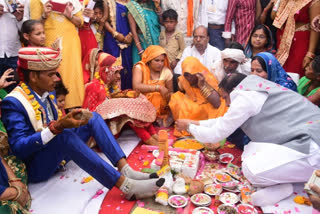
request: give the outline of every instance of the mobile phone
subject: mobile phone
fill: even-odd
[[[319,188],[320,186],[320,177],[316,176],[315,171],[316,173],[316,169],[311,176],[309,180],[305,185],[304,189],[307,193],[315,195],[319,195],[310,189],[310,184],[317,185]]]
[[[8,9],[10,13],[15,13],[17,11],[18,5],[16,1],[17,0],[6,0],[6,2]]]
[[[64,12],[67,5],[66,3],[62,3],[54,1],[50,1],[50,2],[52,6],[52,11],[59,12],[57,13],[62,13]]]

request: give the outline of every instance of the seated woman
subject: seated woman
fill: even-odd
[[[7,156],[4,158],[0,156],[0,213],[11,214],[28,214],[30,209],[31,201],[31,197],[26,186],[27,180],[26,168],[24,164],[14,156]]]
[[[10,148],[9,147],[7,134],[5,128],[0,119],[0,213],[9,214],[28,214],[30,208],[31,202],[31,198],[26,186],[27,180],[26,168],[24,164],[14,156],[7,156]],[[14,83],[13,81],[7,81],[7,78],[13,78],[13,69],[9,69],[5,71],[0,80],[0,101],[7,95],[6,91],[2,89]]]
[[[147,99],[145,96],[134,91],[121,91],[120,88],[121,81],[120,73],[123,68],[121,64],[121,58],[116,58],[111,55],[104,53],[98,49],[92,49],[85,57],[83,63],[85,90],[85,99],[82,107],[87,108],[91,111],[95,111],[101,115],[103,119],[107,120],[110,129],[114,136],[119,133],[126,123],[131,127],[142,140],[144,143],[148,144],[157,145],[157,137],[156,132],[152,124],[156,118],[156,111],[152,104]]]
[[[298,87],[298,93],[306,97],[310,101],[316,105],[320,106],[320,56],[316,56],[306,69],[305,74],[305,76],[300,79]]]
[[[171,119],[168,104],[171,95],[173,91],[173,86],[172,81],[173,75],[169,68],[169,62],[167,57],[166,52],[162,47],[154,45],[150,45],[145,51],[142,56],[142,60],[135,65],[133,69],[133,89],[142,93],[147,97],[149,101],[153,104],[157,111],[157,121],[158,125],[167,127],[170,126],[173,121]]]
[[[174,93],[171,97],[169,105],[173,116],[174,120],[180,119],[203,120],[214,118],[221,116],[227,111],[227,106],[224,99],[220,98],[218,91],[218,82],[214,76],[210,72],[197,58],[193,57],[187,57],[182,63],[182,74],[178,80],[178,84],[181,91]],[[178,136],[190,135],[186,132],[178,132],[175,128],[174,135],[180,137]]]
[[[274,43],[272,35],[272,33],[269,28],[265,25],[256,25],[254,29],[252,31],[245,47],[245,53],[246,57],[251,58],[261,52],[269,52],[275,54],[275,50],[273,48]]]
[[[263,52],[256,55],[256,56],[252,58],[251,67],[251,74],[254,74],[259,76],[263,78],[276,83],[282,86],[290,89],[294,91],[297,91],[297,87],[295,83],[282,67],[274,55],[271,54],[266,52]]]

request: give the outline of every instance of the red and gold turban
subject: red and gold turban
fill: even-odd
[[[19,60],[18,61],[18,67],[21,69],[26,69],[36,71],[46,71],[55,69],[59,67],[61,60],[61,53],[59,50],[55,50],[51,48],[43,47],[24,47],[19,50],[18,55]]]

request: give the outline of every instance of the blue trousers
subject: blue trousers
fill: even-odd
[[[48,143],[44,149],[36,153],[26,162],[28,173],[28,180],[31,182],[40,182],[49,179],[57,170],[61,161],[67,158],[72,160],[81,168],[110,190],[115,185],[121,174],[101,158],[85,144],[92,135],[102,151],[108,158],[115,167],[118,161],[126,156],[123,152],[106,124],[99,114],[93,112],[93,116],[87,124],[78,128],[66,129],[60,134],[56,136]]]
[[[17,73],[16,73],[18,57],[10,57],[4,56],[4,58],[0,58],[0,78],[6,70],[10,68],[14,69],[15,71],[15,79],[16,83],[9,86],[5,88],[4,88],[8,93],[12,91],[16,86],[18,84],[17,77]]]
[[[209,41],[210,45],[211,45],[221,50],[223,50],[225,47],[225,41],[223,37],[222,36],[223,29],[216,29],[208,28],[209,32],[209,37],[210,37]]]

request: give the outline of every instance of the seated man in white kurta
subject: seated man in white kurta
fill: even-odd
[[[219,49],[210,45],[209,43],[209,39],[208,30],[207,28],[203,26],[199,26],[194,30],[193,37],[193,44],[184,49],[182,56],[179,62],[175,68],[173,73],[181,75],[182,73],[182,68],[181,66],[184,59],[190,56],[196,57],[199,61],[209,69],[212,67],[214,62],[220,59],[221,59],[221,54]]]
[[[314,170],[320,168],[320,151],[319,147],[320,139],[320,112],[319,108],[300,95],[279,85],[254,75],[246,76],[240,73],[233,73],[228,75],[221,81],[220,85],[221,96],[225,98],[230,104],[228,111],[221,117],[204,121],[176,120],[176,128],[179,130],[188,130],[198,141],[215,143],[227,137],[240,127],[251,140],[249,144],[244,147],[244,151],[242,155],[242,168],[245,176],[254,186],[267,187],[252,194],[252,199],[254,204],[260,206],[271,205],[289,196],[293,191],[292,183],[301,182],[306,182],[309,178]]]

